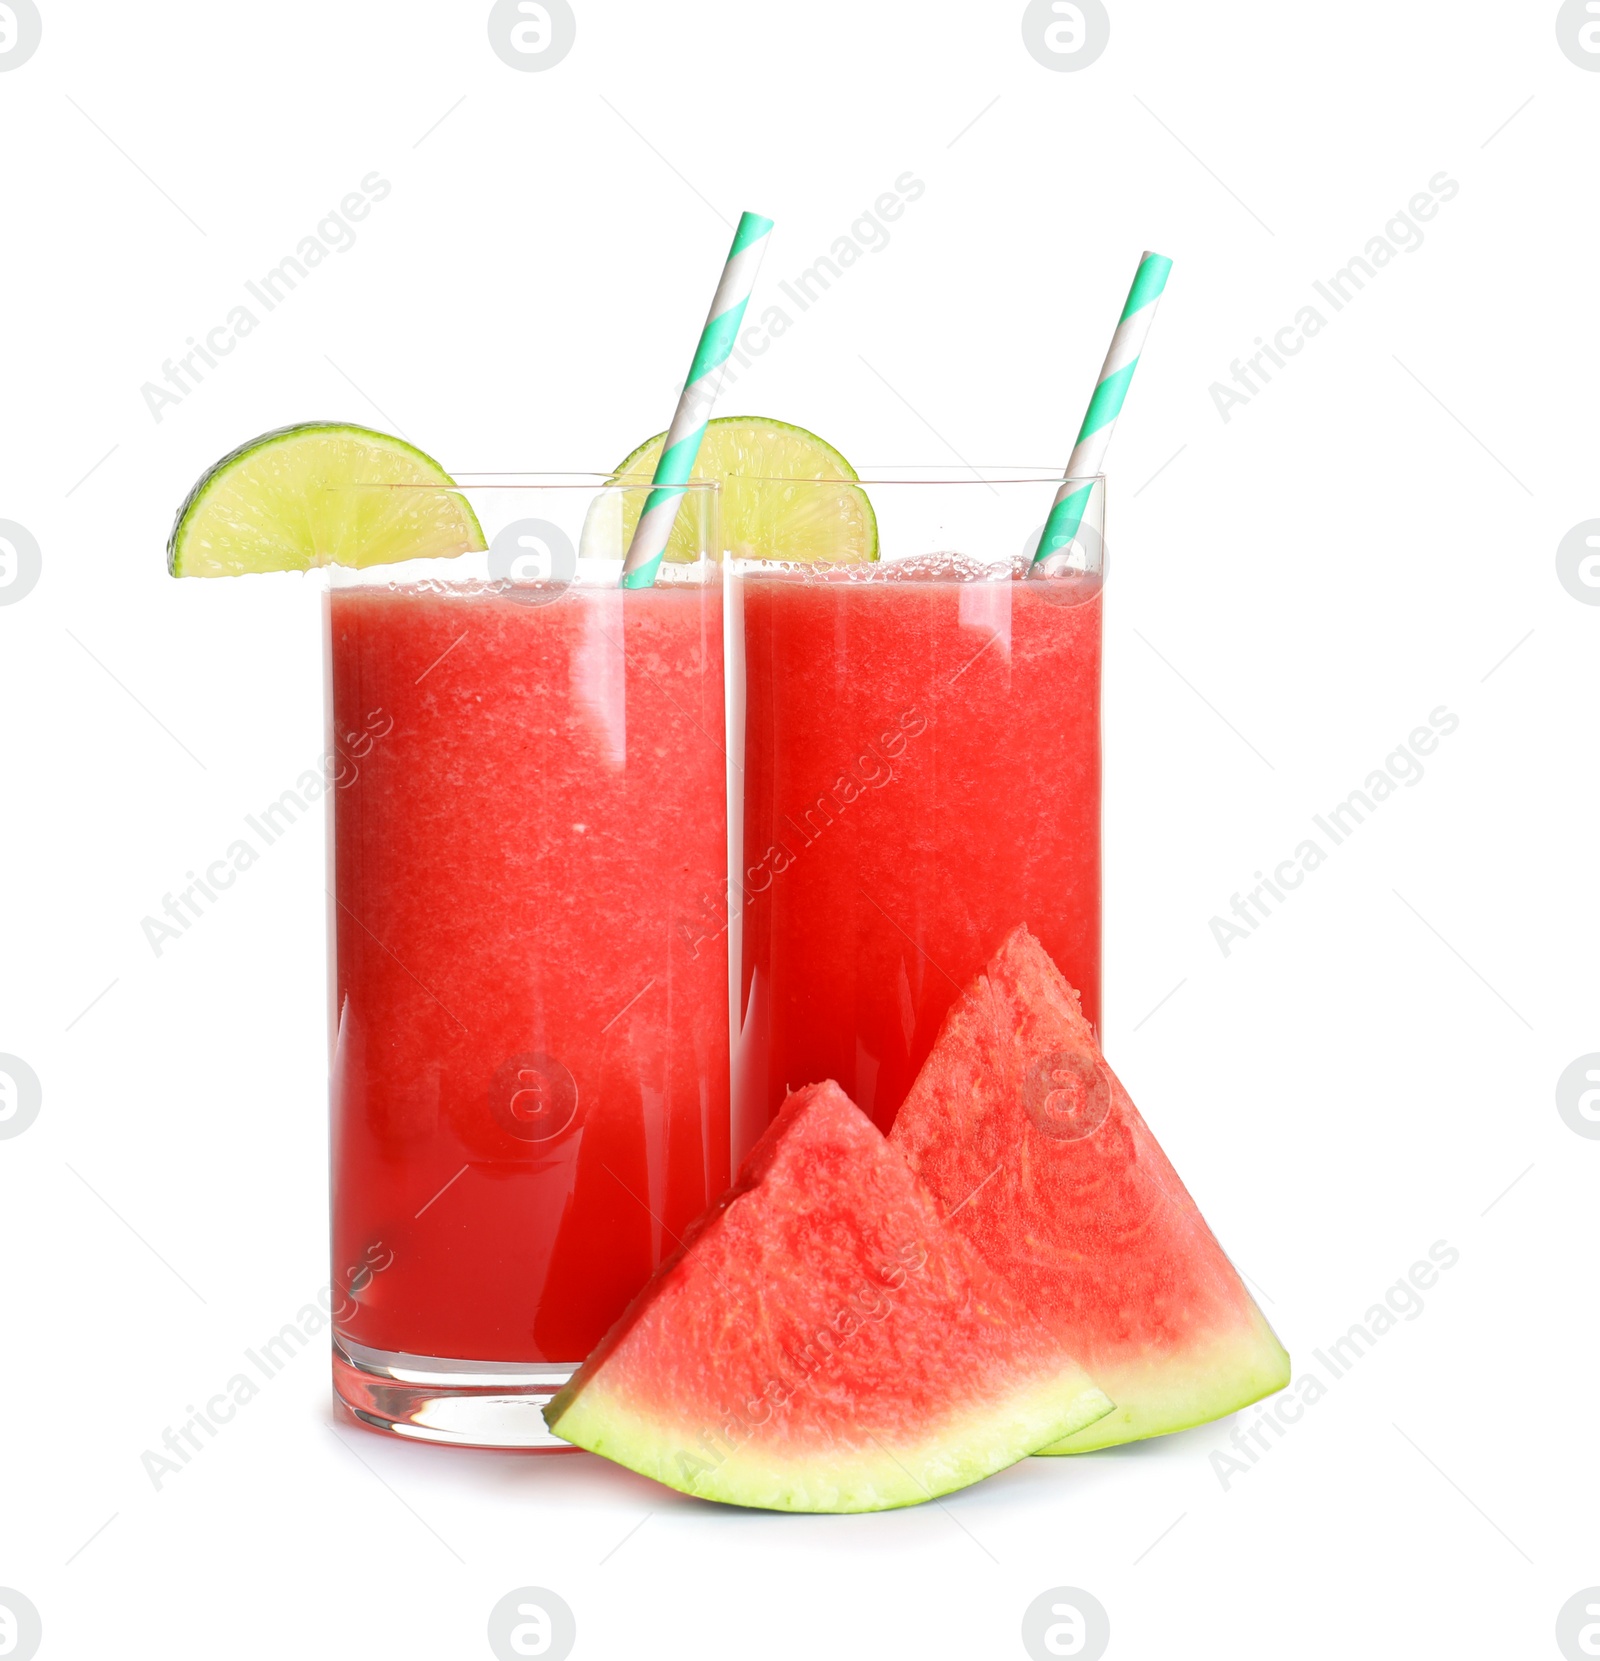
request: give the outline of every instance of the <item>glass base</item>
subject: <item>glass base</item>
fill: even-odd
[[[333,1383],[337,1398],[361,1424],[411,1440],[469,1447],[546,1452],[578,1451],[548,1431],[542,1409],[576,1371],[576,1364],[514,1363],[461,1360],[372,1349],[336,1335],[333,1340]]]

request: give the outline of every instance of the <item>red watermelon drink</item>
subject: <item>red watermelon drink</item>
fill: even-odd
[[[345,1403],[369,1423],[434,1440],[517,1446],[551,1444],[540,1411],[728,1179],[726,841],[721,581],[665,577],[652,590],[621,590],[615,564],[595,583],[404,582],[405,570],[332,588],[327,611],[333,741],[355,773],[334,794],[333,1220],[337,1307],[334,1381]],[[549,525],[521,539],[550,555]]]
[[[759,1136],[791,1087],[833,1077],[886,1131],[931,1048],[947,1009],[1012,928],[1025,921],[1082,992],[1088,1019],[1099,1020],[1101,840],[1100,687],[1103,577],[1096,514],[1077,537],[1078,559],[1056,578],[1028,577],[1024,551],[1049,506],[1052,481],[972,481],[866,484],[890,554],[909,547],[917,556],[846,566],[741,567],[744,727],[741,1010],[735,1081],[735,1153]]]

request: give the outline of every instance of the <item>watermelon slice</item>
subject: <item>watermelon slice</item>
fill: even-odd
[[[916,1504],[972,1483],[1108,1414],[1112,1404],[942,1217],[896,1150],[837,1085],[829,1082],[792,1093],[724,1196],[691,1228],[681,1250],[660,1269],[545,1412],[555,1434],[691,1495],[783,1511],[855,1512]]]
[[[1118,1405],[1112,1414],[1041,1452],[1080,1452],[1171,1432],[1225,1415],[1285,1386],[1289,1359],[1126,1092],[1106,1064],[1073,990],[1034,936],[1019,925],[949,1011],[933,1050],[898,1113],[890,1136],[957,1227],[1034,1312],[1053,1326],[1075,1368],[1080,1360]]]

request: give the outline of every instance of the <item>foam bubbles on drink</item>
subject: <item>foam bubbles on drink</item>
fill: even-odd
[[[1102,572],[1068,568],[1043,577],[1032,577],[1032,559],[1025,554],[989,560],[951,549],[866,563],[842,563],[759,560],[738,561],[735,568],[744,576],[788,578],[808,583],[838,583],[874,586],[903,582],[926,583],[1005,584],[1026,581],[1044,597],[1055,603],[1083,604],[1099,593],[1103,579]]]

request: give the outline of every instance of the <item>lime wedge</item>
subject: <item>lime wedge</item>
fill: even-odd
[[[719,480],[723,486],[721,510],[724,547],[735,557],[811,562],[860,563],[878,558],[876,515],[854,469],[837,450],[804,428],[766,418],[740,416],[715,418],[707,426],[692,478]],[[614,480],[648,484],[659,458],[665,435],[660,433],[635,449],[615,470]],[[693,527],[681,516],[667,547],[667,560],[694,560]],[[643,507],[645,492],[629,492],[623,498],[622,546],[625,550]]]
[[[345,423],[304,423],[266,433],[225,456],[201,477],[179,510],[168,545],[169,572],[174,576],[211,577],[336,565],[362,567],[416,558],[446,557],[486,547],[477,518],[449,475],[432,459],[406,442],[373,430]]]

